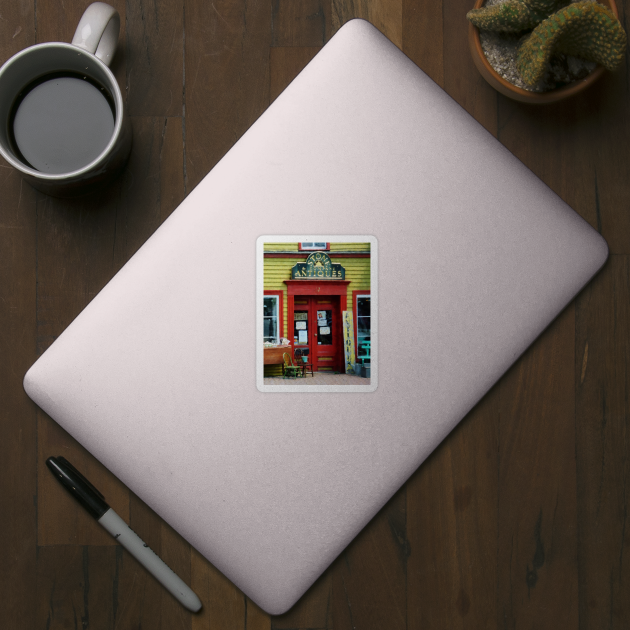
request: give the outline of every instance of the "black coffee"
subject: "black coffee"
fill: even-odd
[[[63,74],[46,76],[34,82],[25,88],[17,99],[13,109],[12,134],[16,152],[21,159],[35,169],[44,173],[57,174],[72,172],[84,167],[98,157],[106,147],[112,137],[114,129],[114,109],[111,97],[105,88],[79,75]]]

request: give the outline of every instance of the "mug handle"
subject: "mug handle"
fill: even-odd
[[[116,49],[120,28],[120,17],[116,9],[103,2],[95,2],[87,7],[80,20],[71,43],[93,54],[109,66],[113,58]]]

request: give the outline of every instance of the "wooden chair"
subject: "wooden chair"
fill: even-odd
[[[293,363],[290,353],[285,352],[283,355],[284,362],[283,365],[283,378],[296,378],[302,376],[303,371],[301,367]]]
[[[313,364],[309,360],[309,348],[296,348],[294,352],[295,362],[297,365],[302,367],[302,373],[304,377],[309,370],[312,377],[314,376],[313,369]],[[306,361],[304,361],[304,357],[308,357]]]

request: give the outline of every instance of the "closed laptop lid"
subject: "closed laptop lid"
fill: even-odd
[[[594,230],[368,22],[356,20],[347,23],[25,375],[25,388],[30,397],[262,608],[277,615],[290,607],[605,262],[608,246]],[[306,242],[333,235],[338,243],[371,243],[372,363],[369,388],[308,391],[304,382],[288,392],[266,388],[262,370],[261,316],[263,243],[296,235]]]

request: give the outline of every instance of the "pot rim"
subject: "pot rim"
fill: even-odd
[[[497,91],[510,98],[523,102],[537,103],[541,104],[554,102],[565,99],[585,89],[599,79],[606,69],[599,65],[585,78],[567,85],[544,92],[532,92],[519,87],[509,82],[496,72],[487,59],[483,51],[480,40],[479,29],[468,21],[468,32],[469,46],[474,63],[482,76]],[[614,0],[605,0],[602,4],[608,6],[618,19],[618,12]],[[483,7],[485,0],[476,0],[473,8],[477,9]]]

